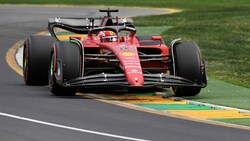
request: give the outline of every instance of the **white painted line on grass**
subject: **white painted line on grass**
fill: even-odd
[[[26,121],[35,123],[49,126],[65,129],[70,130],[81,132],[92,134],[103,136],[109,137],[122,139],[126,140],[139,141],[150,141],[148,140],[147,140],[136,138],[124,136],[112,134],[101,132],[89,130],[78,128],[62,125],[52,123],[38,120],[14,115],[9,114],[0,112],[0,116],[2,116],[16,119]]]

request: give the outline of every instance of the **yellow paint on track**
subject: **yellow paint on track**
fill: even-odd
[[[136,95],[127,94],[123,95],[117,95],[103,94],[103,96],[109,97],[109,98],[125,102],[129,103],[138,104],[187,104],[187,102],[175,101],[171,99],[165,98],[162,96],[158,95],[152,96]]]
[[[240,113],[239,111],[235,110],[165,110],[165,111],[173,114],[184,115],[189,116],[195,118],[207,119],[212,118],[250,118],[250,113]]]
[[[75,37],[80,37],[82,41],[82,39],[87,35],[79,34],[71,34],[67,35],[63,35],[59,36],[56,37],[60,40],[70,40],[70,37],[74,36]]]
[[[82,96],[83,97],[97,100],[102,102],[119,106],[135,110],[141,111],[158,115],[166,116],[175,118],[180,119],[192,121],[199,122],[203,123],[216,125],[221,126],[233,128],[243,129],[244,130],[249,130],[250,132],[250,127],[233,124],[226,123],[214,121],[211,121],[206,119],[190,117],[191,116],[177,114],[171,113],[167,111],[161,111],[150,109],[146,109],[140,106],[136,106],[133,104],[128,103],[123,101],[119,102],[119,100],[114,100],[108,98],[110,97],[105,98],[101,98],[97,95],[87,94],[81,93],[77,93],[78,96]],[[105,97],[109,95],[106,94],[100,94]]]
[[[19,41],[10,48],[6,54],[6,60],[9,66],[14,70],[20,75],[24,75],[23,74],[22,68],[17,64],[15,57],[15,55],[18,49],[23,45],[24,41],[25,40],[21,40]]]
[[[181,110],[163,110],[161,111],[166,112],[172,114],[183,116],[187,116],[193,118],[203,119],[220,118],[250,118],[250,113],[242,113],[236,110],[230,110],[218,109],[210,110],[212,109],[204,110],[188,110],[185,109]],[[155,104],[155,105],[160,104],[165,104],[166,106],[167,107],[171,105],[173,106],[175,104],[184,104],[182,105],[188,104],[188,102],[176,101],[172,99],[164,98],[163,96],[159,95],[153,95],[149,96],[141,95],[134,95],[128,94],[118,95],[106,94],[101,95],[104,96],[114,100],[116,100],[132,104],[141,104],[145,105],[150,104],[150,105]]]
[[[129,101],[130,100],[124,102],[126,102],[136,104],[187,104],[187,102],[183,102],[169,101],[165,100],[161,101],[153,100],[152,101],[148,100],[141,100],[135,101],[133,100]]]

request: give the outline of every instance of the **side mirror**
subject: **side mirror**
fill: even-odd
[[[155,40],[153,41],[157,40],[161,42],[159,43],[162,44],[162,37],[160,36],[153,36],[152,35],[151,40]]]

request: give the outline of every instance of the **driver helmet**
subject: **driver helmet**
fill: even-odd
[[[113,42],[117,41],[117,36],[115,32],[111,31],[103,31],[102,36],[102,41],[105,42]]]

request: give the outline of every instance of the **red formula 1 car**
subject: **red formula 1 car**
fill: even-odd
[[[176,96],[193,96],[198,94],[202,88],[206,87],[207,83],[205,71],[205,65],[199,48],[196,43],[190,42],[184,42],[178,39],[173,41],[169,47],[166,46],[161,36],[153,36],[149,35],[143,36],[136,36],[136,30],[133,25],[133,20],[129,18],[115,18],[111,17],[111,12],[118,12],[118,10],[100,10],[100,12],[107,12],[107,16],[100,18],[53,18],[49,19],[48,29],[49,29],[51,36],[31,36],[24,42],[23,61],[23,73],[24,79],[27,85],[49,85],[51,92],[56,95],[73,95],[77,92],[78,88],[105,87],[145,88],[162,87],[172,87]]]

